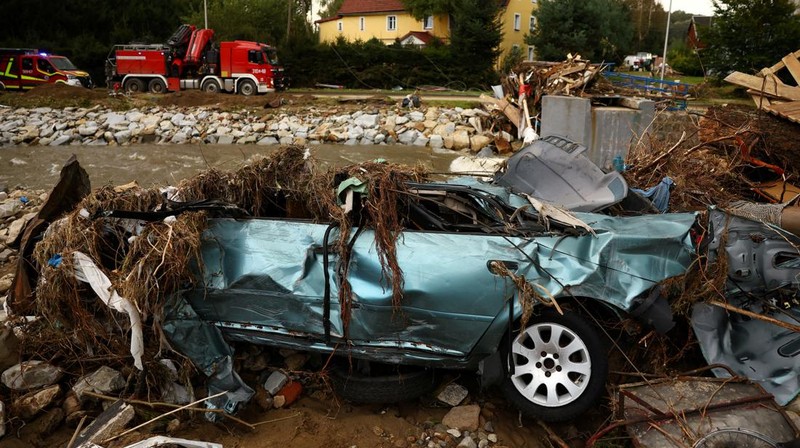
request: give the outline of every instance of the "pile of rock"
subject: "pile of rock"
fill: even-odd
[[[424,146],[477,152],[499,140],[498,147],[507,147],[513,137],[505,132],[485,132],[483,123],[490,115],[481,109],[445,108],[430,107],[423,110],[408,110],[399,108],[337,113],[338,109],[321,110],[313,109],[302,115],[266,113],[258,109],[229,112],[207,107],[188,108],[176,107],[155,107],[144,110],[133,109],[125,112],[118,112],[96,106],[92,108],[68,108],[0,109],[0,146],[17,145],[48,145],[52,146],[75,145],[186,144],[216,144],[301,145],[325,143],[357,144],[394,144]]]

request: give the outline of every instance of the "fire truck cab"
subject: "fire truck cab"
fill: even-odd
[[[47,83],[61,83],[73,86],[94,87],[89,73],[79,70],[67,57],[45,53],[34,49],[16,49],[0,48],[0,90],[28,90]]]

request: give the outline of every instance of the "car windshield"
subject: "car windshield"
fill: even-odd
[[[278,65],[279,61],[276,50],[269,47],[262,47],[263,52],[266,60],[271,65]]]
[[[64,57],[51,57],[50,60],[55,67],[60,70],[77,70],[77,68],[68,58]]]

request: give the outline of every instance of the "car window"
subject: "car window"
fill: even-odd
[[[30,58],[23,58],[22,61],[22,69],[25,70],[33,70],[33,60]]]
[[[39,70],[46,73],[50,73],[54,72],[52,66],[47,60],[43,59],[38,59],[37,64]]]

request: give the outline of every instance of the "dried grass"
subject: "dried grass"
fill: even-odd
[[[199,250],[207,222],[207,212],[186,212],[162,221],[147,222],[109,217],[102,214],[111,210],[150,211],[173,206],[157,188],[146,189],[137,187],[119,190],[108,185],[95,191],[83,200],[77,208],[52,226],[34,249],[33,258],[40,276],[35,292],[36,313],[43,319],[29,327],[24,350],[43,359],[65,358],[125,367],[128,361],[128,319],[107,308],[86,285],[75,279],[72,254],[81,251],[93,259],[108,277],[118,294],[134,302],[146,325],[145,369],[155,371],[154,360],[166,345],[162,343],[159,329],[165,302],[174,292],[192,285],[196,269],[202,269]],[[378,254],[382,268],[382,279],[392,290],[393,304],[398,307],[402,301],[403,277],[397,260],[395,243],[403,225],[398,211],[403,195],[409,195],[406,182],[421,182],[428,178],[422,166],[411,168],[386,163],[368,162],[335,170],[319,170],[304,147],[288,146],[232,172],[210,170],[182,182],[178,188],[179,199],[184,202],[211,200],[233,204],[255,217],[279,217],[308,218],[320,222],[336,222],[340,228],[339,240],[333,249],[339,253],[340,306],[343,320],[349,321],[352,293],[346,276],[352,249],[351,228],[374,228]],[[368,184],[368,190],[352,214],[347,214],[337,202],[334,186],[352,175]],[[57,253],[62,257],[60,267],[49,266],[47,262]]]

